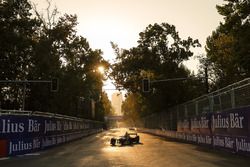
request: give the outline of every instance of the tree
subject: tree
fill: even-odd
[[[225,0],[226,3],[221,6],[217,6],[218,13],[224,16],[224,21],[207,39],[207,43],[206,48],[208,61],[211,62],[211,66],[214,73],[216,81],[215,85],[218,87],[223,87],[227,85],[240,80],[244,78],[249,76],[250,72],[249,61],[250,54],[249,52],[250,46],[248,42],[246,42],[250,40],[250,5],[249,1],[245,0]]]
[[[77,34],[76,28],[77,24],[77,16],[68,14],[58,17],[57,9],[51,9],[49,0],[46,17],[42,14],[38,13],[34,5],[33,8],[35,15],[30,12],[32,6],[25,0],[18,1],[5,1],[1,6],[0,14],[1,18],[0,23],[0,35],[1,71],[0,76],[2,80],[50,80],[57,77],[59,81],[59,91],[55,93],[50,92],[50,84],[39,83],[26,85],[26,104],[25,109],[35,111],[51,112],[76,116],[85,116],[86,109],[80,103],[82,99],[86,99],[94,101],[96,105],[96,118],[93,119],[103,120],[105,105],[101,100],[102,96],[102,88],[104,76],[98,73],[96,69],[100,64],[108,69],[109,63],[103,59],[101,50],[93,50],[89,45],[87,39]],[[15,95],[11,92],[14,86],[1,86],[0,100],[9,106],[14,105],[5,99],[11,97],[21,99],[22,95]]]
[[[21,0],[17,1],[13,0],[6,1],[2,1],[0,5],[0,57],[0,80],[26,80],[32,65],[33,49],[36,42],[34,38],[37,34],[36,30],[37,30],[41,23],[36,18],[32,17],[31,8],[30,4],[25,0]],[[20,99],[20,85],[13,85],[0,85],[0,100],[4,102],[7,99],[13,102],[15,101],[16,109],[20,107],[21,100]]]
[[[108,93],[102,92],[101,101],[103,107],[104,115],[107,115],[105,116],[109,115],[113,115],[114,114],[114,110],[113,109],[110,101],[107,94]]]
[[[188,60],[188,58],[194,54],[190,50],[191,47],[199,47],[200,45],[198,41],[189,37],[185,40],[182,40],[179,36],[174,26],[166,23],[150,25],[145,29],[145,31],[139,34],[140,37],[138,42],[138,46],[127,50],[125,49],[119,49],[116,44],[112,43],[112,46],[117,56],[116,61],[112,66],[113,71],[112,71],[111,75],[115,81],[118,88],[123,88],[133,93],[138,93],[144,97],[143,101],[147,105],[147,109],[144,111],[146,115],[152,112],[165,110],[170,106],[177,104],[193,97],[186,89],[190,83],[189,81],[181,82],[177,81],[164,83],[155,83],[151,85],[152,90],[151,93],[146,94],[142,93],[141,86],[142,80],[147,77],[151,80],[158,80],[170,78],[187,77],[191,76],[191,74],[187,68],[182,64],[184,60]]]
[[[89,45],[89,44],[85,38],[77,35],[75,30],[77,23],[77,15],[66,15],[59,17],[58,21],[54,22],[43,23],[44,27],[41,33],[42,35],[36,49],[36,58],[37,60],[34,67],[35,76],[45,79],[46,78],[58,77],[60,80],[60,89],[58,94],[53,95],[47,91],[42,98],[41,93],[37,92],[37,88],[33,89],[34,94],[32,102],[35,102],[37,98],[39,103],[44,102],[48,105],[41,105],[46,106],[50,105],[51,112],[73,115],[85,115],[75,111],[79,111],[79,99],[82,98],[89,100],[94,100],[96,105],[99,106],[102,87],[103,76],[99,75],[95,70],[98,65],[108,66],[108,64],[101,56],[102,52],[99,50],[92,50]],[[46,99],[46,97],[50,96],[50,102],[41,99]],[[97,107],[96,112],[103,112]],[[87,112],[86,110],[82,109],[81,112]],[[58,104],[53,106],[53,109],[51,104]],[[48,108],[43,109],[48,111]]]
[[[143,97],[138,93],[131,93],[131,92],[126,95],[127,96],[125,100],[122,104],[122,110],[125,120],[131,124],[129,125],[134,125],[139,122],[141,117],[145,111],[146,107],[143,102]]]

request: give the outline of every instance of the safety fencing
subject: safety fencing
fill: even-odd
[[[169,109],[167,112],[162,112],[150,115],[144,118],[144,130],[154,134],[161,135],[194,143],[207,145],[216,148],[220,148],[239,153],[246,154],[250,154],[250,79],[248,78],[244,80],[228,86],[224,88],[193,100]]]
[[[103,123],[95,121],[82,119],[63,115],[57,114],[37,112],[23,111],[14,111],[0,110],[0,157],[12,156],[26,154],[31,153],[45,149],[80,138],[86,136],[102,131]]]

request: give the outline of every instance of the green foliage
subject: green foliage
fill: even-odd
[[[181,81],[163,82],[156,83],[151,84],[152,91],[149,93],[142,93],[141,86],[143,78],[149,78],[151,81],[164,79],[184,77],[191,77],[190,71],[183,65],[183,60],[188,60],[193,54],[190,50],[191,47],[199,47],[200,45],[198,41],[189,37],[185,40],[182,40],[179,36],[174,26],[166,23],[149,25],[144,31],[140,33],[140,37],[138,42],[138,46],[127,50],[125,49],[119,49],[116,44],[112,43],[112,46],[117,56],[116,61],[112,66],[113,71],[112,71],[111,75],[115,81],[118,88],[125,89],[137,95],[128,95],[135,96],[143,101],[142,103],[145,109],[140,110],[140,116],[154,112],[162,111],[173,105],[180,103],[194,97],[196,93],[189,92],[190,88],[193,90],[201,85],[199,80],[186,81],[182,82]],[[196,95],[201,93],[199,91]],[[123,111],[127,112],[129,111],[125,110]]]
[[[226,3],[221,6],[217,6],[218,13],[224,16],[224,21],[207,39],[206,52],[207,50],[207,59],[212,70],[211,73],[213,73],[215,81],[214,86],[218,87],[222,87],[237,81],[241,80],[242,78],[249,77],[250,71],[250,65],[249,67],[250,59],[250,46],[248,41],[250,40],[250,5],[249,1],[245,0],[225,0]]]
[[[32,65],[32,58],[33,54],[32,49],[35,44],[33,37],[37,35],[36,30],[40,26],[40,22],[35,18],[32,17],[30,11],[31,7],[27,0],[23,0],[17,1],[10,0],[8,1],[3,1],[0,5],[0,80],[22,80],[27,78],[30,68]],[[21,86],[13,85],[11,87],[7,87],[3,85],[0,85],[0,100],[3,102],[10,103],[11,100],[15,108],[18,108],[18,103],[20,103],[20,99],[14,98],[19,96],[20,89],[18,88]]]
[[[59,92],[56,93],[50,92],[50,85],[42,83],[28,84],[26,91],[26,101],[25,110],[32,110],[57,113],[84,117],[94,119],[103,120],[104,112],[108,112],[108,100],[102,92],[102,88],[104,76],[96,71],[97,67],[101,65],[108,68],[110,64],[102,58],[102,51],[91,49],[87,41],[84,37],[77,35],[76,28],[77,24],[77,16],[66,14],[56,19],[57,10],[55,8],[52,12],[46,11],[53,14],[48,16],[50,18],[44,18],[39,13],[35,11],[36,15],[32,14],[30,4],[25,0],[18,1],[6,1],[1,5],[0,16],[0,43],[1,67],[0,80],[50,80],[55,77],[59,79]],[[17,108],[21,108],[23,92],[21,85],[1,85],[0,99],[3,105],[1,107],[6,108],[5,104],[6,100],[16,100]],[[90,101],[95,100],[95,118],[91,118],[91,112]],[[11,90],[16,89],[16,91]]]
[[[101,101],[103,108],[104,115],[108,115],[106,116],[110,115],[114,115],[114,109],[113,111],[112,106],[110,100],[109,101],[107,93],[103,92],[102,91]]]
[[[142,115],[141,114],[145,112],[146,107],[143,103],[143,97],[138,93],[128,93],[126,96],[126,100],[123,102],[122,107],[122,111],[124,115],[124,118],[131,121],[132,124],[134,124],[139,120]]]
[[[1,66],[0,67],[0,80],[17,79],[24,79],[27,75],[30,66],[31,58],[33,54],[31,49],[34,45],[33,36],[36,35],[36,29],[39,25],[39,21],[31,17],[31,13],[28,11],[32,8],[26,0],[22,0],[18,1],[9,1],[3,2],[0,7],[0,37],[1,35],[0,42],[0,56],[1,54],[0,62]]]

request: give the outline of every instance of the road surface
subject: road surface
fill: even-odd
[[[194,145],[175,142],[166,140],[162,138],[146,134],[140,133],[141,143],[130,146],[116,146],[114,147],[110,146],[109,141],[111,137],[124,133],[125,129],[114,129],[97,134],[63,145],[38,153],[17,157],[13,157],[0,160],[0,167],[249,167],[250,163],[250,158],[231,154],[213,150]]]

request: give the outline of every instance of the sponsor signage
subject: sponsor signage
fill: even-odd
[[[202,144],[210,146],[214,148],[225,149],[234,152],[245,154],[250,154],[250,106],[246,107],[233,109],[223,112],[219,113],[211,113],[205,114],[187,119],[179,120],[177,124],[177,131],[175,135],[173,134],[169,135],[168,132],[165,132],[164,135],[170,137],[172,137],[189,142],[198,144]]]
[[[184,119],[182,120],[178,120],[177,125],[177,131],[180,132],[190,132],[190,120],[188,119]]]
[[[47,135],[53,135],[57,134],[68,133],[81,130],[88,129],[90,128],[90,124],[82,121],[76,121],[66,120],[54,118],[47,118],[35,116],[1,116],[0,119],[0,137],[3,138],[12,138],[17,136],[22,137],[30,136]]]
[[[162,131],[151,129],[144,129],[141,131],[146,132],[152,134],[156,134],[158,135],[176,139],[187,142],[189,143],[202,145],[213,148],[218,149],[228,150],[228,151],[246,155],[250,155],[250,137],[235,136],[223,135],[210,135],[200,134],[190,133],[171,131]]]
[[[211,134],[211,128],[210,130],[211,122],[211,114],[205,114],[207,115],[198,116],[190,119],[190,129],[192,133],[206,134],[209,135]]]
[[[7,140],[1,140],[0,138],[0,157],[4,157],[8,155],[8,144]]]
[[[218,135],[222,135],[241,136],[245,136],[250,137],[250,107],[244,107],[246,108],[234,109],[226,112],[205,114],[201,116],[197,116],[189,119],[180,120],[178,121],[177,130],[179,132],[190,132],[200,134],[204,134],[211,135],[209,134]]]
[[[214,134],[223,135],[243,136],[250,136],[250,108],[243,108],[245,109],[234,110],[229,112],[217,113],[212,115],[211,120],[211,129]]]
[[[25,154],[37,151],[44,149],[73,140],[83,137],[96,132],[100,127],[89,121],[79,121],[71,120],[60,118],[51,118],[39,116],[6,115],[2,115],[0,118],[0,157]]]
[[[231,152],[235,152],[240,154],[249,155],[250,155],[250,138],[248,137],[234,137],[230,136],[212,135],[208,135],[189,133],[180,132],[170,131],[164,131],[160,132],[162,133],[158,132],[158,135],[164,136],[177,139],[183,141],[190,143],[202,145],[217,149],[221,149],[230,151]],[[157,132],[153,131],[145,131],[152,134],[154,134]]]

